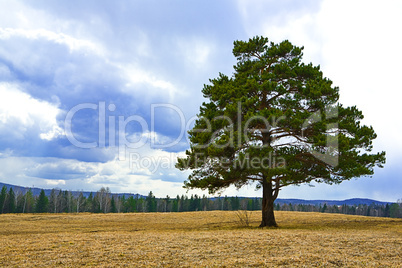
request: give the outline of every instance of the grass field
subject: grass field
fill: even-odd
[[[402,267],[402,219],[377,218],[334,214],[291,212],[275,212],[279,228],[258,228],[261,212],[251,212],[251,227],[241,227],[235,212],[225,211],[212,212],[113,214],[50,214],[0,215],[0,266],[24,267],[52,267],[56,266],[71,267],[83,266],[100,267],[273,267]]]

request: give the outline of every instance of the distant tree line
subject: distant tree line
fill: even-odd
[[[195,211],[228,210],[234,211],[239,210],[261,210],[262,198],[228,197],[216,197],[212,198],[204,195],[201,197],[196,194],[189,197],[186,195],[178,195],[174,198],[167,196],[164,198],[156,198],[151,190],[147,197],[137,196],[131,196],[127,197],[123,195],[112,194],[109,188],[102,188],[94,194],[90,193],[87,197],[81,192],[75,192],[53,189],[48,197],[43,189],[38,196],[34,196],[31,190],[22,190],[18,189],[14,192],[13,188],[8,189],[5,185],[1,190],[0,195],[0,214],[7,213],[78,213],[82,212],[99,213],[119,213],[142,212],[176,212]],[[293,204],[289,203],[275,203],[275,210],[280,211],[294,211],[311,212],[334,213],[380,217],[385,217],[402,218],[402,199],[396,203],[383,205],[376,204],[366,205],[344,205],[340,206],[334,205],[330,206],[326,204],[320,205]]]
[[[347,205],[345,204],[341,206],[335,205],[329,205],[325,204],[321,205],[314,205],[296,204],[286,203],[281,205],[276,203],[275,208],[276,210],[289,211],[315,212],[330,213],[336,213],[354,215],[368,216],[375,217],[385,217],[402,218],[402,204],[401,200],[397,200],[399,202],[390,204],[382,205],[376,204],[374,203],[369,205],[365,204],[355,205]]]

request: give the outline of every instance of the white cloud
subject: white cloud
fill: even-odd
[[[177,44],[179,53],[184,56],[184,58],[187,68],[191,68],[195,71],[200,69],[204,69],[208,68],[210,62],[210,57],[214,48],[213,43],[209,42],[200,38],[187,38],[183,39],[178,39]]]
[[[111,63],[116,67],[121,70],[122,75],[122,79],[126,80],[125,88],[122,88],[122,91],[126,93],[130,93],[134,95],[140,92],[153,95],[164,95],[168,97],[168,100],[172,100],[178,92],[176,86],[169,81],[165,80],[157,75],[151,72],[147,71],[132,64]]]
[[[104,55],[103,50],[99,45],[92,42],[88,40],[80,39],[75,38],[69,35],[62,33],[57,33],[44,29],[38,29],[32,30],[9,28],[0,28],[0,39],[4,40],[9,39],[15,37],[21,37],[34,40],[43,39],[57,43],[65,45],[69,48],[70,52],[77,50],[87,50],[100,55]]]
[[[64,185],[66,184],[65,180],[45,180],[45,183],[50,187],[52,187]]]
[[[0,83],[0,95],[2,96],[0,99],[0,128],[3,136],[10,134],[15,138],[18,139],[24,138],[28,131],[34,128],[38,130],[41,139],[50,140],[62,135],[64,132],[59,126],[57,122],[57,117],[62,111],[53,104],[43,101],[35,99],[26,93],[22,92],[17,85],[9,83]]]
[[[45,25],[49,17],[45,12],[40,11],[30,8],[22,3],[17,1],[9,2],[8,1],[5,5],[5,1],[1,1],[0,4],[2,7],[0,10],[0,16],[1,18],[0,23],[0,27],[19,27],[28,28],[35,27],[40,24]],[[35,18],[35,20],[32,19]]]

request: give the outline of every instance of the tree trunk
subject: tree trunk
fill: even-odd
[[[273,227],[277,227],[277,224],[275,220],[274,211],[274,202],[277,196],[272,188],[272,181],[264,176],[263,179],[262,187],[263,191],[262,208],[262,221],[260,225],[260,227],[266,227],[264,226]]]

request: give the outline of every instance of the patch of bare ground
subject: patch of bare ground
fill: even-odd
[[[402,219],[377,218],[334,214],[307,213],[297,212],[275,212],[279,228],[258,228],[261,212],[252,212],[250,218],[250,227],[241,227],[235,212],[225,211],[214,211],[210,212],[112,214],[46,214],[0,215],[0,267],[75,267],[79,266],[98,267],[402,267]]]

